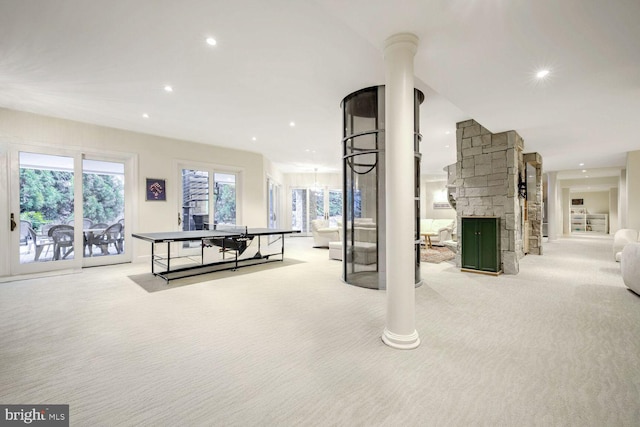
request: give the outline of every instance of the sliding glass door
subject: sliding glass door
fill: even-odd
[[[82,179],[83,193],[83,217],[82,221],[83,233],[83,255],[86,259],[85,265],[93,265],[109,263],[118,261],[123,262],[128,259],[127,255],[130,247],[126,231],[125,210],[125,163],[121,161],[109,161],[94,159],[83,159],[82,165],[83,169]],[[105,257],[109,258],[108,263]]]
[[[114,263],[130,261],[131,257],[126,250],[128,239],[124,231],[125,217],[125,161],[108,161],[97,158],[85,159],[83,153],[57,150],[16,150],[11,151],[10,197],[11,212],[15,226],[11,236],[11,272],[15,275]]]
[[[17,152],[18,167],[17,176],[12,177],[12,191],[18,197],[12,197],[12,212],[15,222],[19,224],[19,233],[13,233],[13,273],[36,272],[60,268],[79,267],[81,263],[76,255],[79,240],[76,235],[73,225],[68,222],[75,220],[75,184],[76,178],[74,157],[70,156],[28,152]]]

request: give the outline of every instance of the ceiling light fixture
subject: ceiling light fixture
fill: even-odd
[[[452,132],[449,131],[446,131],[445,134],[448,135]]]
[[[290,127],[295,127],[295,122],[293,121],[292,120],[289,124]]]
[[[586,173],[587,171],[588,170],[584,169],[583,168],[582,173]]]
[[[548,74],[551,72],[547,69],[544,69],[537,72],[536,77],[539,79],[543,79],[548,76]]]
[[[213,37],[210,37],[206,38],[206,43],[211,46],[214,46],[218,43],[217,42]]]
[[[449,148],[451,146],[449,145],[445,145],[445,148]]]
[[[165,91],[168,92],[173,92],[173,90],[172,86],[168,85],[165,85],[164,88]]]
[[[584,166],[585,164],[584,163],[580,163],[579,166]]]
[[[252,141],[256,141],[258,139],[255,137],[256,136],[252,137]]]
[[[148,119],[150,117],[147,113],[143,113],[142,116],[143,118]]]

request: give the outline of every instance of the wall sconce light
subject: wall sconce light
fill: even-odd
[[[523,178],[521,174],[519,174],[518,189],[518,196],[521,198],[526,199],[527,195],[527,193],[526,180],[524,179]]]

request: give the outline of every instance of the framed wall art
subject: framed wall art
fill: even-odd
[[[146,201],[166,201],[166,184],[165,179],[146,178]]]

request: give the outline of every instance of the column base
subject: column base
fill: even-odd
[[[387,345],[393,348],[400,349],[413,349],[417,348],[420,344],[420,339],[418,333],[414,330],[413,334],[406,335],[402,335],[391,332],[386,328],[385,328],[382,335],[382,341]]]

